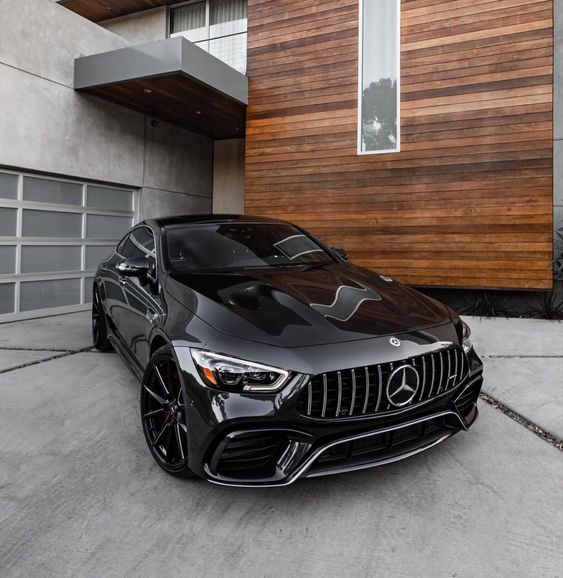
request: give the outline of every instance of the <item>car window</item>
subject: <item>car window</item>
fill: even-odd
[[[125,258],[137,258],[145,256],[145,253],[133,242],[131,233],[126,239],[120,252]]]
[[[217,224],[177,225],[167,228],[166,235],[167,253],[171,268],[178,271],[236,270],[242,268],[287,266],[335,262],[333,258],[313,239],[289,223],[221,223]]]
[[[155,245],[154,236],[152,231],[146,227],[142,227],[133,231],[132,235],[135,241],[144,249],[149,253],[154,254],[155,249]]]
[[[140,227],[135,229],[123,240],[121,245],[118,247],[119,253],[126,258],[155,257],[155,244],[153,232],[146,227]]]

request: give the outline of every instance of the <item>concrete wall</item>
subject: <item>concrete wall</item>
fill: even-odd
[[[166,7],[159,7],[159,8],[148,10],[118,18],[102,21],[101,26],[125,39],[133,45],[146,43],[166,38],[167,36],[167,11]]]
[[[560,230],[563,235],[563,2],[559,0],[554,0],[554,31],[555,49],[554,72],[554,232]],[[563,242],[555,234],[554,253],[557,260],[563,252]]]
[[[167,212],[210,212],[213,183],[213,144],[211,140],[161,122],[153,126],[150,118],[99,99],[76,93],[73,89],[73,63],[75,57],[107,51],[129,45],[125,39],[54,3],[43,0],[0,0],[0,166],[131,186],[142,190],[140,200],[141,218]]]
[[[214,153],[213,213],[244,213],[244,205],[245,139],[229,139],[215,142]]]

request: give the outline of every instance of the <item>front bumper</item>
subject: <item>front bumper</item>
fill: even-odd
[[[424,404],[378,415],[330,419],[307,418],[297,411],[297,398],[309,380],[308,376],[298,376],[281,392],[275,395],[244,395],[210,390],[201,384],[186,348],[177,348],[189,402],[187,413],[190,469],[207,480],[220,485],[265,487],[286,486],[300,478],[326,475],[374,467],[407,458],[429,449],[473,425],[478,416],[477,401],[482,384],[482,363],[473,350],[468,354],[469,370],[464,380],[456,387]]]

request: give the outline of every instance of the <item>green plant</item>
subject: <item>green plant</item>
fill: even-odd
[[[471,315],[488,318],[495,317],[503,317],[507,318],[514,315],[510,308],[509,303],[507,299],[499,296],[493,292],[482,292],[472,304],[461,308],[459,312],[466,315]]]
[[[537,305],[531,309],[531,316],[540,319],[563,320],[563,298],[558,297],[553,291],[549,293],[544,293],[538,301]]]
[[[554,274],[554,278],[557,280],[563,280],[563,227],[562,227],[555,231],[554,242],[554,247],[561,249],[559,256],[554,258],[553,262]]]

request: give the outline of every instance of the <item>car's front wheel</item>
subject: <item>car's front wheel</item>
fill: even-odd
[[[193,474],[188,466],[188,443],[185,404],[179,371],[170,347],[164,345],[154,353],[146,369],[142,380],[140,401],[141,417],[145,438],[150,451],[157,463],[169,474],[180,477],[191,477]]]
[[[98,287],[94,285],[92,303],[92,334],[93,344],[95,348],[101,351],[108,351],[112,349],[112,345],[108,338],[107,329],[107,320],[101,303],[100,294]]]

